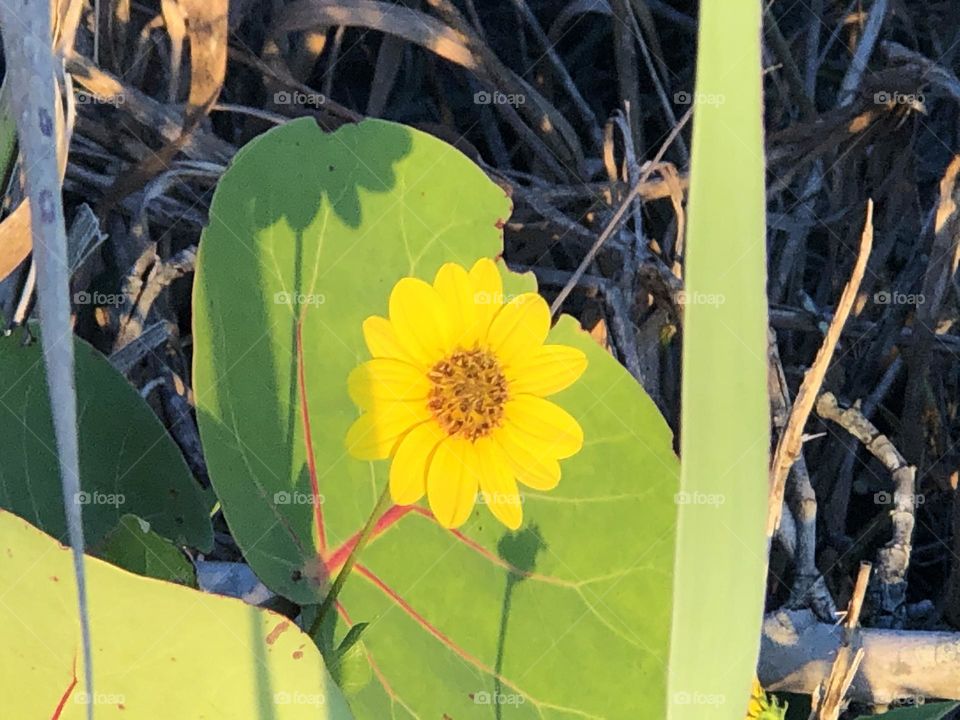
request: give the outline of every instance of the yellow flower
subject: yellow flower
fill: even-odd
[[[354,369],[347,382],[352,399],[364,412],[347,432],[346,445],[352,456],[365,460],[392,458],[388,480],[392,499],[401,506],[416,503],[426,494],[431,511],[443,527],[458,528],[469,516],[479,495],[495,516],[513,530],[522,523],[522,507],[517,482],[537,490],[552,490],[560,480],[559,460],[570,457],[581,449],[584,435],[576,419],[544,397],[570,386],[584,371],[588,360],[580,350],[562,345],[544,345],[551,323],[547,304],[537,293],[524,293],[510,299],[504,297],[500,272],[490,259],[481,259],[469,270],[450,262],[439,269],[432,285],[415,278],[400,279],[389,297],[389,319],[372,315],[363,323],[364,338],[373,358]]]
[[[759,680],[755,677],[746,716],[746,720],[784,720],[787,709],[787,703],[781,706],[777,698],[772,696],[768,697],[762,686],[760,685]]]

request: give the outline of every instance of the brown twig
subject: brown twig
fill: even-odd
[[[841,410],[833,393],[826,392],[818,398],[816,410],[820,416],[838,424],[859,440],[891,473],[894,481],[893,506],[891,513],[893,536],[884,548],[878,551],[878,564],[871,591],[871,610],[875,613],[874,624],[883,627],[902,627],[906,609],[906,576],[910,560],[916,500],[915,480],[916,468],[908,465],[893,443],[862,415],[857,407]]]
[[[814,695],[815,705],[809,720],[837,720],[843,708],[845,698],[864,657],[864,650],[859,646],[856,632],[870,573],[870,563],[862,563],[844,621],[844,635],[828,676]]]
[[[692,116],[692,108],[681,119],[664,141],[653,161],[648,164],[643,174],[631,189],[597,239],[577,268],[566,285],[561,290],[551,305],[551,314],[555,316],[559,311],[563,303],[587,269],[594,260],[602,247],[618,228],[633,203],[639,196],[641,187],[645,186],[647,180],[661,160],[667,149]]]
[[[816,564],[816,545],[817,499],[811,483],[801,448],[789,475],[786,495],[789,509],[792,515],[793,539],[794,579],[788,606],[792,608],[811,607],[821,620],[832,621],[836,611],[834,601]],[[769,364],[769,382],[772,422],[775,432],[782,433],[789,419],[790,413],[789,390],[781,362],[775,333],[771,330],[769,334],[768,360]]]
[[[787,426],[778,442],[771,467],[771,485],[767,530],[768,538],[773,535],[781,515],[786,478],[801,449],[803,429],[812,410],[841,333],[855,301],[871,250],[873,241],[873,202],[868,200],[865,223],[858,255],[850,278],[839,300],[835,314],[813,363],[805,376],[794,403]]]

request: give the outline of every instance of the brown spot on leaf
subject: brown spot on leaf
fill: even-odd
[[[329,572],[323,560],[318,555],[305,561],[302,567],[302,578],[306,580],[313,586],[318,587],[325,586],[329,580]]]
[[[50,579],[55,582],[59,582],[59,580],[58,576],[54,575],[49,577],[51,578]]]
[[[266,637],[266,643],[269,645],[273,645],[277,639],[290,625],[289,621],[284,621],[275,626]]]
[[[303,653],[301,650],[297,650],[292,653],[292,658],[296,660],[302,659]]]

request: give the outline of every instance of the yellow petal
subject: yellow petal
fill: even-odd
[[[451,347],[451,326],[450,315],[444,306],[442,299],[433,287],[420,279],[407,277],[400,280],[392,290],[389,300],[389,317],[394,329],[397,339],[404,349],[422,363],[431,365],[444,356]]]
[[[389,477],[391,497],[396,504],[409,505],[417,502],[425,495],[426,486],[427,467],[435,449],[447,436],[435,421],[430,420],[419,425],[403,437],[398,446],[390,467]]]
[[[391,358],[403,360],[414,363],[418,362],[414,356],[405,350],[403,346],[397,338],[395,331],[389,320],[379,316],[370,316],[363,323],[363,332],[366,344],[373,358]]]
[[[511,530],[517,530],[523,522],[522,504],[514,474],[501,447],[489,437],[477,439],[475,446],[481,469],[479,480],[481,492],[485,502],[495,517]]]
[[[558,392],[569,386],[581,376],[587,367],[587,356],[579,349],[563,345],[543,345],[531,355],[527,355],[504,369],[505,374],[509,382],[509,388],[512,395],[529,394],[544,396]]]
[[[425,372],[404,361],[390,358],[376,358],[360,365],[351,372],[348,378],[348,389],[351,399],[363,409],[372,409],[376,403],[384,401],[405,401],[420,400],[425,403],[431,386]]]
[[[473,288],[466,270],[461,266],[454,263],[446,263],[438,270],[433,283],[434,288],[440,296],[450,316],[452,324],[452,338],[454,345],[471,346],[476,340],[475,330],[476,314]]]
[[[513,361],[518,361],[528,355],[533,355],[543,343],[549,331],[551,319],[549,309],[544,299],[535,293],[522,293],[501,308],[494,318],[487,334],[487,344],[497,355],[502,365],[508,365]]]
[[[480,469],[476,451],[472,443],[459,437],[449,437],[437,447],[427,473],[427,495],[431,510],[441,525],[447,528],[456,528],[463,524],[469,516],[474,506],[477,494]]]
[[[518,481],[527,486],[537,490],[552,490],[559,483],[561,471],[558,461],[551,456],[537,455],[519,441],[516,433],[511,433],[505,428],[501,428],[492,436],[504,451],[509,464]]]
[[[387,458],[393,453],[399,439],[415,426],[428,419],[430,415],[425,403],[418,401],[410,402],[377,402],[374,408],[360,416],[348,430],[345,442],[348,451],[353,457],[363,460],[375,460]]]
[[[479,337],[483,337],[486,333],[492,320],[503,304],[504,299],[501,274],[494,261],[488,258],[480,258],[469,271],[469,276],[473,291],[477,324],[476,329]]]
[[[532,395],[522,395],[507,402],[504,408],[504,424],[503,431],[508,434],[517,436],[518,441],[537,455],[561,459],[572,456],[582,448],[583,440],[583,432],[579,424],[571,415],[554,403]]]

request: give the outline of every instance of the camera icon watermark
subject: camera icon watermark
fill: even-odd
[[[77,504],[82,505],[92,505],[118,507],[125,504],[125,495],[122,493],[106,493],[94,490],[93,492],[81,491],[75,494],[74,499]]]
[[[483,90],[474,93],[474,103],[478,105],[509,105],[515,107],[526,104],[526,97],[522,94],[509,94],[498,91],[491,92]]]
[[[499,292],[478,291],[473,295],[474,303],[478,305],[484,305],[491,304],[500,305],[508,303],[516,298],[517,295]]]
[[[894,707],[897,708],[918,707],[926,704],[928,700],[927,697],[919,694],[915,694],[897,698],[890,704]]]
[[[719,706],[725,704],[726,700],[725,696],[722,694],[683,691],[673,693],[672,700],[675,705]]]
[[[526,701],[525,697],[521,694],[517,693],[504,693],[484,691],[480,691],[472,694],[472,698],[475,704],[480,705],[487,705],[502,706],[507,705],[518,706],[523,705]]]
[[[713,506],[717,507],[725,503],[725,495],[721,494],[709,494],[696,491],[692,492],[680,491],[674,495],[675,504],[680,505],[700,505]]]
[[[78,105],[108,105],[116,107],[125,103],[126,101],[125,97],[122,93],[106,96],[79,90],[75,94],[75,100]]]
[[[96,692],[91,694],[86,692],[78,692],[73,695],[73,703],[81,705],[105,705],[122,706],[125,702],[125,695],[121,694]]]
[[[324,94],[312,92],[290,91],[279,91],[274,93],[273,100],[275,105],[280,105],[293,106],[293,105],[318,107],[326,104],[326,98]]]
[[[298,491],[288,492],[290,491],[279,491],[273,494],[274,505],[322,505],[325,501],[325,496],[321,494],[315,495]]]
[[[306,693],[298,691],[293,692],[283,691],[274,693],[274,705],[298,705],[321,706],[326,705],[326,699],[323,694],[315,693]]]
[[[874,94],[874,103],[880,105],[906,105],[914,107],[919,107],[924,105],[925,101],[925,96],[921,93],[903,93],[896,91],[879,91]]]
[[[324,294],[307,294],[298,292],[284,291],[279,291],[274,294],[274,304],[280,305],[297,306],[320,305],[325,304],[326,299]]]
[[[720,106],[726,102],[726,98],[724,94],[712,93],[704,93],[697,91],[677,91],[673,97],[675,104],[683,106],[697,105]]]
[[[886,506],[898,503],[903,496],[898,492],[879,491],[874,494],[873,498],[876,505]],[[906,497],[910,497],[914,506],[923,505],[925,502],[925,494],[910,494]]]
[[[111,306],[118,307],[122,305],[126,302],[125,295],[118,293],[104,293],[97,291],[92,292],[86,291],[79,291],[73,294],[73,304],[80,306],[88,305],[99,306]]]
[[[523,493],[518,493],[513,495],[506,493],[495,492],[491,493],[485,493],[481,491],[477,493],[476,504],[512,505],[522,505],[525,501],[525,497]]]
[[[873,300],[875,304],[882,305],[906,305],[915,306],[924,304],[925,300],[925,296],[920,293],[904,293],[896,291],[878,291],[873,296]]]
[[[677,304],[681,306],[698,305],[703,305],[717,307],[725,303],[725,295],[720,293],[713,293],[693,292],[685,290],[680,290],[675,296]]]

